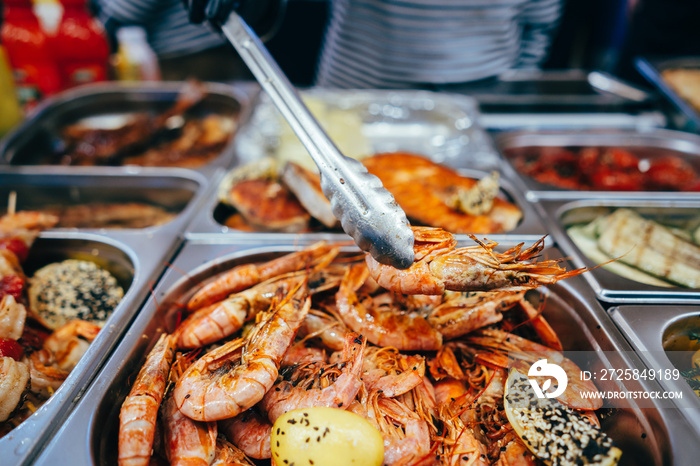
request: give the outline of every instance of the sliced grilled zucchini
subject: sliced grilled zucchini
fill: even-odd
[[[620,449],[614,446],[612,439],[576,411],[564,405],[555,399],[546,398],[538,399],[527,377],[516,370],[511,370],[507,379],[504,396],[504,405],[507,417],[517,434],[530,451],[547,465],[558,466],[578,466],[582,465],[613,466],[617,464],[622,453]]]

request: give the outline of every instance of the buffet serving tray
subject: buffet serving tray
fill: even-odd
[[[618,196],[612,199],[604,193],[594,193],[587,197],[576,199],[542,199],[536,205],[545,219],[546,227],[555,242],[577,267],[593,267],[599,264],[590,260],[573,242],[566,231],[567,226],[578,223],[586,223],[617,208],[627,207],[652,217],[656,215],[668,219],[683,219],[697,216],[700,212],[700,199],[696,196],[693,200],[686,198],[655,199],[657,193],[645,193],[647,197],[641,196]],[[611,303],[632,303],[636,304],[651,303],[697,303],[700,298],[700,289],[677,287],[662,287],[644,284],[620,276],[601,267],[582,274],[600,300]]]
[[[142,228],[79,228],[84,231],[95,230],[107,233],[127,233],[142,234],[151,233],[168,234],[174,238],[183,228],[209,188],[207,178],[198,173],[183,169],[169,169],[165,172],[159,169],[147,168],[136,168],[126,171],[119,170],[115,173],[107,174],[100,168],[83,167],[58,174],[53,167],[0,167],[0,199],[8,199],[11,192],[16,192],[17,210],[40,210],[50,207],[61,207],[101,203],[142,203],[160,207],[175,215],[168,223]],[[54,230],[75,230],[78,228],[54,228]]]
[[[116,120],[122,120],[129,115],[138,112],[154,113],[161,112],[174,104],[184,84],[180,82],[137,82],[133,83],[100,83],[83,86],[64,92],[42,102],[22,124],[0,142],[0,163],[14,165],[38,165],[41,159],[54,153],[62,144],[59,133],[62,128],[75,122],[91,117],[106,117]],[[220,83],[203,83],[207,95],[192,111],[198,115],[217,114],[229,115],[235,118],[238,126],[246,119],[250,109],[250,93],[248,89]],[[195,170],[209,174],[221,167],[229,167],[234,157],[234,141],[236,137],[235,131],[229,142],[218,157]],[[130,166],[108,167],[109,170],[128,170]],[[74,169],[79,167],[64,167]]]
[[[43,232],[33,245],[24,267],[25,272],[29,277],[39,268],[52,262],[73,258],[94,261],[112,273],[125,291],[124,296],[76,366],[52,397],[23,422],[0,440],[0,455],[7,464],[24,464],[34,455],[42,443],[61,425],[61,421],[69,414],[117,343],[120,336],[127,327],[147,295],[150,285],[162,268],[162,262],[174,240],[171,236],[154,241],[161,246],[153,246],[151,241],[145,242],[133,236],[115,234],[108,236],[89,232],[56,230]]]
[[[228,210],[219,202],[217,193],[218,185],[209,194],[203,207],[199,209],[186,229],[185,236],[190,239],[202,236],[209,236],[224,233],[228,236],[239,238],[253,234],[262,241],[290,241],[302,235],[314,240],[329,239],[351,239],[342,230],[311,233],[248,232],[224,226],[226,215],[222,212]],[[506,232],[483,235],[495,241],[516,236],[525,240],[536,240],[547,234],[542,224],[540,217],[531,203],[526,200],[522,193],[505,174],[500,173],[499,181],[501,188],[501,195],[517,206],[522,211],[522,217],[518,225],[512,230]],[[479,170],[457,169],[461,175],[476,179],[481,179],[489,173]],[[467,235],[455,235],[462,238]],[[222,180],[218,179],[217,184]]]
[[[263,244],[250,236],[248,241],[194,240],[186,242],[160,280],[152,296],[145,304],[99,375],[70,415],[36,459],[34,464],[45,465],[67,462],[77,465],[116,464],[119,408],[129,391],[133,376],[139,369],[148,350],[163,330],[171,330],[175,317],[171,311],[183,303],[196,285],[211,276],[240,264],[267,260],[310,244],[302,238],[298,243],[274,242]],[[550,287],[543,312],[570,350],[619,352],[601,354],[601,359],[594,363],[596,367],[643,367],[629,352],[629,346],[579,276]],[[696,441],[681,417],[677,420],[675,411],[654,408],[641,409],[632,400],[603,418],[603,426],[625,452],[622,464],[685,464],[689,456],[687,442]],[[641,381],[626,381],[623,385],[630,390],[641,387]],[[559,252],[549,247],[543,254],[547,257],[559,257]],[[345,251],[356,254],[356,247],[347,247]],[[607,382],[618,386],[624,382]],[[74,445],[68,450],[65,445]]]
[[[677,368],[668,356],[669,354],[664,347],[664,340],[674,329],[679,330],[686,328],[700,329],[700,306],[675,306],[625,305],[610,309],[610,315],[636,351],[648,367],[656,369],[672,370]],[[700,433],[700,398],[682,378],[677,380],[671,378],[663,377],[659,380],[665,390],[682,393],[683,399],[673,400],[674,404],[679,407],[679,411],[685,416],[696,432]]]
[[[478,123],[480,114],[477,103],[473,98],[454,94],[412,90],[334,90],[322,88],[310,88],[300,92],[302,97],[320,102],[327,111],[346,111],[359,119],[361,133],[369,145],[369,155],[386,152],[406,151],[422,155],[453,168],[493,169],[498,167],[498,158],[490,137]],[[286,124],[266,94],[261,93],[249,120],[240,130],[235,140],[239,163],[247,163],[265,156],[275,156],[279,148],[281,135]]]
[[[638,57],[635,61],[635,67],[666,99],[670,105],[667,112],[673,125],[678,129],[693,132],[700,132],[700,113],[687,101],[683,98],[666,82],[662,76],[663,70],[672,69],[700,69],[700,57],[696,56],[692,57],[657,58],[645,57]]]
[[[34,167],[28,171],[20,167],[0,168],[0,195],[4,200],[11,190],[17,192],[18,208],[25,209],[44,206],[46,202],[74,201],[78,200],[103,201],[148,200],[180,211],[171,221],[161,225],[139,229],[56,229],[44,231],[32,247],[24,269],[28,276],[43,265],[69,258],[93,260],[111,272],[119,281],[125,291],[125,295],[76,367],[52,397],[31,416],[0,440],[0,455],[11,464],[23,464],[31,458],[42,443],[57,429],[87,388],[146,298],[169,258],[180,244],[182,231],[207,191],[206,178],[201,174],[188,170],[168,169],[169,176],[164,176],[162,170],[142,168],[131,173],[107,176],[88,169],[58,175],[49,167]]]
[[[516,176],[522,180],[521,188],[525,190],[529,199],[543,198],[576,198],[598,192],[605,192],[609,196],[617,196],[621,192],[567,190],[539,183],[525,174],[520,174],[511,162],[508,151],[532,147],[617,147],[634,151],[641,157],[652,159],[661,155],[666,151],[673,151],[673,155],[679,156],[692,165],[696,171],[700,174],[700,136],[678,131],[651,128],[644,130],[597,130],[575,131],[525,131],[505,132],[496,136],[496,145],[506,162],[503,169],[512,176]],[[654,192],[653,196],[691,197],[696,194],[690,192]]]

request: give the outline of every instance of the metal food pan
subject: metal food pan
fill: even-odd
[[[154,294],[144,306],[116,350],[70,416],[42,451],[34,464],[45,465],[67,462],[77,465],[116,464],[119,411],[133,378],[162,329],[172,329],[173,315],[169,311],[183,302],[199,282],[234,266],[251,262],[265,261],[305,246],[309,242],[291,243],[278,243],[207,241],[187,241],[158,284]],[[610,412],[603,420],[603,427],[625,451],[622,464],[684,464],[688,457],[687,442],[694,441],[682,420],[672,422],[673,412],[656,409],[640,409],[631,401],[624,407]],[[543,311],[569,350],[604,351],[628,351],[629,347],[579,276],[550,287]],[[629,353],[619,353],[614,362],[603,355],[598,365],[634,368],[638,362],[629,360]],[[560,253],[552,247],[544,251],[545,257],[560,257]],[[639,381],[623,382],[628,389],[638,389]],[[64,445],[73,445],[69,452]],[[348,252],[357,251],[353,246]]]
[[[319,107],[329,112],[338,111],[346,118],[351,118],[354,126],[359,120],[359,129],[368,146],[366,155],[402,151],[416,153],[453,168],[471,168],[488,170],[498,168],[498,157],[491,138],[478,123],[480,113],[475,99],[455,94],[413,90],[336,90],[320,88],[312,88],[300,92],[303,98],[314,100],[312,108]],[[275,156],[279,151],[285,124],[281,115],[266,94],[262,94],[248,121],[240,130],[235,141],[239,163],[248,163],[266,156]]]
[[[0,440],[0,456],[5,464],[24,464],[34,455],[42,443],[58,428],[85,391],[131,321],[147,295],[151,281],[160,270],[160,265],[166,252],[164,245],[157,246],[150,241],[136,241],[134,236],[117,239],[88,232],[66,231],[48,231],[42,233],[30,250],[30,254],[24,266],[25,273],[31,277],[37,269],[47,264],[71,258],[93,261],[113,274],[125,291],[124,296],[77,365],[50,399],[26,420]]]
[[[251,232],[238,230],[227,227],[223,224],[232,209],[220,203],[215,191],[209,196],[203,208],[197,212],[188,226],[186,232],[188,238],[224,233],[233,237],[245,237],[252,235],[261,240],[282,241],[289,241],[299,237],[298,233]],[[540,218],[532,204],[526,200],[522,193],[506,175],[501,174],[499,180],[502,196],[517,206],[522,211],[522,217],[518,225],[512,230],[506,232],[482,235],[494,240],[498,241],[516,236],[525,240],[538,239],[548,233],[543,226]],[[329,231],[314,233],[306,233],[302,235],[316,240],[325,239],[349,238],[341,230]],[[486,171],[459,169],[461,175],[476,179],[480,179],[487,175]],[[465,235],[456,235],[460,237]]]
[[[3,139],[0,145],[0,161],[5,164],[18,165],[37,165],[63,145],[60,136],[61,129],[78,121],[93,117],[106,117],[117,120],[123,119],[134,113],[144,112],[154,114],[161,112],[173,105],[184,83],[178,82],[162,82],[156,83],[140,82],[138,83],[101,83],[84,86],[64,92],[43,102],[17,129]],[[249,110],[249,99],[247,93],[229,85],[217,83],[204,83],[207,94],[201,102],[192,110],[193,114],[203,116],[214,113],[234,116],[239,124],[244,120]],[[229,166],[234,158],[235,132],[231,140],[216,159],[198,168],[198,171],[209,173],[216,168]],[[112,172],[120,168],[111,167]]]
[[[691,349],[687,349],[664,347],[664,341],[673,333],[700,330],[700,306],[665,306],[626,305],[612,308],[609,314],[649,368],[668,370],[678,369],[684,370],[689,368],[676,366],[671,359],[674,355],[672,351],[683,351],[686,356]],[[700,399],[683,379],[676,380],[664,377],[659,381],[667,391],[682,392],[683,399],[674,400],[675,405],[682,406],[681,411],[685,416],[696,432],[700,433]]]
[[[635,61],[635,66],[640,73],[665,97],[669,104],[668,112],[674,126],[679,129],[692,132],[700,132],[700,112],[691,105],[688,101],[683,98],[666,82],[662,76],[663,70],[674,69],[700,69],[700,57],[696,56],[686,57],[662,58],[657,59],[648,57],[638,57]]]
[[[169,222],[145,228],[133,229],[116,229],[84,228],[80,230],[91,230],[139,234],[150,233],[167,234],[174,238],[184,227],[208,189],[207,179],[198,173],[182,169],[170,169],[166,175],[157,169],[141,168],[130,173],[122,173],[107,175],[101,170],[87,169],[57,174],[49,167],[38,167],[28,170],[14,167],[0,168],[0,199],[8,199],[9,194],[14,191],[17,196],[17,210],[41,210],[50,207],[60,207],[98,203],[126,203],[135,202],[158,206],[175,215]]]
[[[642,159],[652,159],[664,155],[676,155],[690,164],[700,174],[700,136],[683,132],[661,129],[636,130],[623,130],[552,131],[522,131],[501,133],[495,139],[499,151],[508,162],[506,170],[522,179],[522,187],[528,191],[529,196],[539,198],[573,198],[591,194],[596,191],[567,190],[540,183],[521,173],[512,165],[510,153],[530,148],[545,147],[581,148],[590,147],[617,147],[628,150]],[[689,192],[654,192],[652,196],[694,196]],[[609,196],[620,194],[618,192],[607,192]],[[639,192],[640,196],[649,193]]]
[[[666,222],[679,221],[700,215],[700,199],[690,200],[686,198],[676,199],[642,199],[635,197],[618,197],[612,200],[600,192],[597,196],[576,200],[557,200],[545,199],[540,201],[538,208],[542,209],[548,229],[551,233],[555,242],[571,259],[577,267],[594,267],[598,264],[587,258],[585,254],[577,248],[565,230],[568,226],[579,223],[587,223],[618,208],[630,208],[649,218],[655,217]],[[700,298],[700,290],[680,287],[662,287],[645,284],[625,278],[602,268],[596,268],[583,275],[600,300],[612,303],[697,303]]]

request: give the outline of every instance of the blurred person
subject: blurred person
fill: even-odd
[[[201,24],[204,18],[198,18],[196,13],[189,13],[183,4],[183,0],[95,0],[99,13],[99,17],[112,37],[120,26],[137,25],[146,29],[149,44],[158,57],[162,78],[166,80],[182,80],[192,77],[207,81],[227,81],[237,79],[252,79],[252,76],[228,42],[209,25]],[[273,35],[280,24],[286,2],[281,0],[213,0],[212,4],[223,10],[231,11],[234,7],[264,40]],[[199,11],[203,15],[205,10],[201,7]],[[189,0],[190,5],[198,0]]]
[[[316,84],[321,86],[347,88],[399,88],[474,81],[498,75],[507,70],[515,68],[537,69],[546,57],[552,34],[561,15],[562,0],[335,0],[330,2],[331,11],[317,69]],[[207,20],[216,25],[222,22],[236,2],[231,0],[186,0],[190,17],[195,23]]]

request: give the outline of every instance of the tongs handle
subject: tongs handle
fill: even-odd
[[[360,162],[342,155],[310,112],[296,91],[257,36],[235,11],[231,13],[221,29],[303,144],[319,168],[323,193],[329,199],[334,214],[340,221],[343,228],[363,251],[368,251],[378,261],[402,269],[408,268],[414,261],[413,243],[414,237],[404,213],[376,176],[370,174]]]

